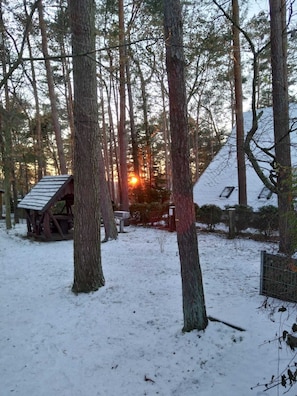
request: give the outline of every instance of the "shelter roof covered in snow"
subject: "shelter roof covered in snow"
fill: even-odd
[[[60,175],[56,176],[44,176],[19,203],[18,207],[25,209],[30,209],[35,210],[41,212],[45,211],[63,196],[65,195],[65,188],[74,178],[70,175]]]
[[[234,127],[229,138],[200,177],[194,186],[194,202],[201,206],[207,204],[215,204],[223,209],[227,206],[233,206],[238,204],[238,186],[237,165],[236,142],[236,127]],[[268,177],[272,170],[272,158],[263,152],[262,148],[271,149],[271,153],[274,153],[273,147],[274,143],[273,120],[272,108],[259,109],[257,114],[261,115],[258,121],[258,130],[254,136],[254,140],[251,147],[264,173]],[[264,185],[256,173],[250,162],[246,157],[247,198],[249,206],[256,210],[260,207],[266,205],[272,205],[277,206],[277,198],[276,194],[272,194]],[[291,156],[292,166],[297,168],[297,104],[290,105],[290,120]],[[244,115],[244,129],[246,134],[251,129],[252,123],[252,112],[246,112]]]

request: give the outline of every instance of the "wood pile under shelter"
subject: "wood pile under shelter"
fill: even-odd
[[[72,209],[74,202],[74,189],[73,176],[69,175],[60,175],[56,176],[44,176],[19,203],[17,207],[24,209],[26,213],[28,236],[32,236],[40,239],[51,240],[68,239],[71,235],[70,231],[73,227],[73,214]]]

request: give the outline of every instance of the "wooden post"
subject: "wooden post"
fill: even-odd
[[[2,191],[0,191],[0,219],[2,219],[2,214],[3,216],[2,209],[3,202],[2,197]]]
[[[235,237],[235,208],[232,207],[228,209],[229,219],[229,239],[234,239]]]
[[[119,232],[122,233],[124,232],[124,219],[120,219],[119,222]]]

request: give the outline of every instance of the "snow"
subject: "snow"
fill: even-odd
[[[294,356],[294,352],[276,339],[284,329],[289,331],[295,319],[294,305],[271,299],[272,308],[262,308],[265,297],[259,295],[260,250],[277,252],[277,245],[240,238],[230,240],[221,234],[198,232],[199,248],[207,311],[208,315],[245,329],[240,331],[220,322],[209,321],[206,331],[183,333],[181,283],[176,238],[176,234],[162,230],[130,226],[116,240],[102,244],[102,262],[106,283],[99,291],[89,294],[74,295],[71,291],[73,276],[73,241],[37,242],[24,238],[27,230],[24,223],[6,232],[4,222],[0,220],[0,258],[1,272],[0,295],[1,302],[0,341],[0,395],[39,396],[115,396],[119,395],[136,396],[146,395],[177,396],[215,396],[278,395],[289,389],[276,387],[264,392],[265,388],[256,384],[269,382],[272,375],[277,376]],[[272,307],[287,306],[287,312],[280,312]],[[286,395],[297,394],[294,386]]]
[[[236,127],[234,126],[230,135],[226,142],[200,177],[194,186],[193,192],[194,196],[194,201],[200,206],[207,204],[213,204],[218,206],[223,209],[227,206],[233,206],[238,204],[238,184],[237,165],[236,142]],[[258,109],[258,115],[262,114],[258,121],[258,129],[255,134],[254,138],[257,143],[251,141],[251,149],[261,168],[264,174],[268,177],[272,169],[271,164],[272,162],[271,157],[264,153],[259,147],[270,148],[274,147],[273,124],[273,115],[272,108]],[[246,169],[248,205],[252,207],[255,211],[261,207],[267,205],[277,206],[277,197],[275,193],[269,198],[258,198],[264,186],[247,157],[246,158]],[[297,132],[296,128],[297,116],[297,104],[290,104],[290,123],[292,130],[290,134],[291,146],[291,158],[293,167],[297,168]],[[244,112],[244,129],[246,134],[251,129],[252,123],[252,111]],[[234,190],[228,198],[220,196],[226,186],[234,187]]]

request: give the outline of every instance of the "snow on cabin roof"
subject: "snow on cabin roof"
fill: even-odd
[[[20,202],[18,205],[19,208],[36,210],[42,212],[46,211],[54,202],[62,198],[64,190],[64,186],[65,188],[74,177],[70,175],[59,175],[57,176],[44,176],[31,190]]]
[[[238,185],[237,166],[236,143],[236,128],[235,126],[226,142],[200,177],[193,188],[194,202],[201,206],[207,204],[215,204],[223,209],[227,206],[233,206],[238,204]],[[258,121],[258,129],[255,135],[254,140],[251,144],[251,148],[261,167],[267,177],[272,169],[271,163],[272,159],[259,148],[271,148],[271,153],[274,153],[273,148],[274,141],[273,122],[273,115],[272,108],[258,109],[258,114],[261,115]],[[254,170],[246,156],[247,195],[248,205],[255,210],[265,205],[272,205],[277,206],[277,198],[276,194],[271,194],[264,189],[264,185]],[[297,168],[297,103],[290,105],[290,122],[292,129],[290,134],[291,142],[291,155],[292,167]],[[252,123],[252,112],[246,112],[244,115],[244,129],[246,134],[251,129]]]

